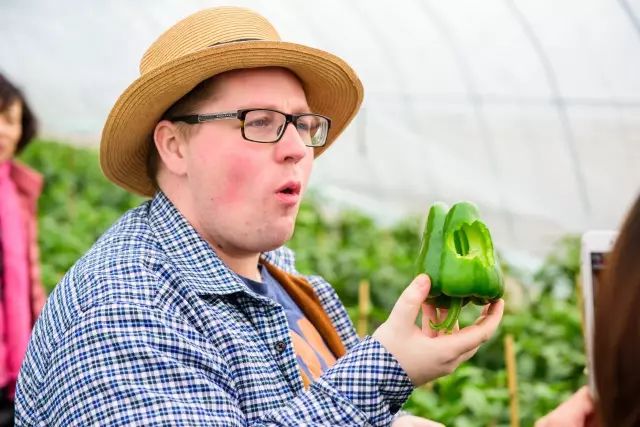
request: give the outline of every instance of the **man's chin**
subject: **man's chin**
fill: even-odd
[[[289,229],[284,230],[275,230],[267,236],[265,236],[261,243],[262,248],[261,252],[266,252],[277,249],[287,243],[291,238],[293,234],[293,226]]]

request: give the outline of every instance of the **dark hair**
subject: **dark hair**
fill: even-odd
[[[26,100],[21,90],[20,90],[15,86],[4,76],[0,72],[0,112],[2,112],[9,108],[15,101],[19,101],[22,106],[22,133],[16,147],[16,154],[23,150],[31,141],[37,133],[37,120]]]
[[[607,260],[607,267],[596,293],[594,352],[594,367],[599,400],[598,409],[603,425],[619,427],[640,425],[640,315],[639,311],[640,305],[640,198],[638,198],[630,211],[621,229],[613,250]]]

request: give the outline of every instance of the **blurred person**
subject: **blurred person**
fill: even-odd
[[[36,119],[21,91],[0,73],[0,426],[13,425],[14,392],[20,366],[25,353],[33,324],[44,303],[45,295],[40,282],[37,239],[37,203],[42,187],[42,178],[38,173],[15,160],[15,156],[31,142],[36,132]]]
[[[536,427],[573,426],[631,427],[640,425],[640,368],[637,364],[640,360],[640,317],[637,312],[640,305],[640,264],[638,260],[640,253],[640,197],[638,197],[626,218],[607,263],[602,282],[598,285],[595,311],[594,352],[594,372],[598,398],[594,400],[587,386],[583,387],[564,403],[536,423]]]
[[[470,358],[497,328],[503,312],[503,301],[488,306],[475,324],[446,335],[434,333],[427,323],[437,317],[434,308],[423,303],[431,287],[427,276],[420,275],[403,291],[388,318],[372,335],[360,340],[334,289],[321,277],[298,274],[292,252],[283,245],[290,239],[315,158],[332,144],[359,110],[363,94],[362,84],[351,67],[335,55],[310,47],[281,41],[276,31],[264,17],[244,8],[225,7],[203,10],[184,19],[162,34],[142,56],[140,77],[119,97],[107,120],[101,140],[101,165],[106,176],[121,187],[153,198],[125,215],[75,264],[56,287],[36,325],[18,381],[16,419],[18,425],[280,425],[366,425],[429,426],[437,423],[398,412],[415,387],[453,371],[461,363]],[[415,325],[422,308],[422,327]]]

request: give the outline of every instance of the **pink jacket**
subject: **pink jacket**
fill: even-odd
[[[43,177],[37,172],[23,164],[13,160],[12,162],[11,177],[18,190],[24,212],[24,216],[28,218],[29,248],[29,262],[31,290],[31,303],[33,323],[39,314],[46,300],[46,295],[41,282],[39,262],[39,255],[37,229],[37,202],[43,187]]]
[[[9,217],[7,235],[3,237],[20,239],[21,245],[8,245],[16,251],[6,255],[10,257],[8,261],[14,268],[8,272],[10,281],[3,284],[3,304],[12,304],[1,306],[2,322],[1,362],[2,386],[7,385],[9,396],[13,395],[16,380],[32,327],[45,301],[45,294],[40,281],[37,236],[37,203],[42,187],[42,178],[39,174],[27,167],[14,161],[2,165],[3,172],[13,185],[16,192],[7,194],[15,194],[18,207],[23,212],[18,216]],[[23,230],[12,237],[12,227],[18,227]],[[20,260],[20,253],[23,249],[27,259]],[[2,246],[7,249],[6,242]]]

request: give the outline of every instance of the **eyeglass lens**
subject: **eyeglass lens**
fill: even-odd
[[[258,142],[274,142],[280,138],[285,129],[286,117],[283,113],[269,110],[251,110],[245,115],[244,122],[244,133],[246,138]],[[299,134],[305,145],[314,147],[323,145],[326,139],[329,125],[327,121],[324,117],[313,115],[301,115],[295,121],[295,126]]]

